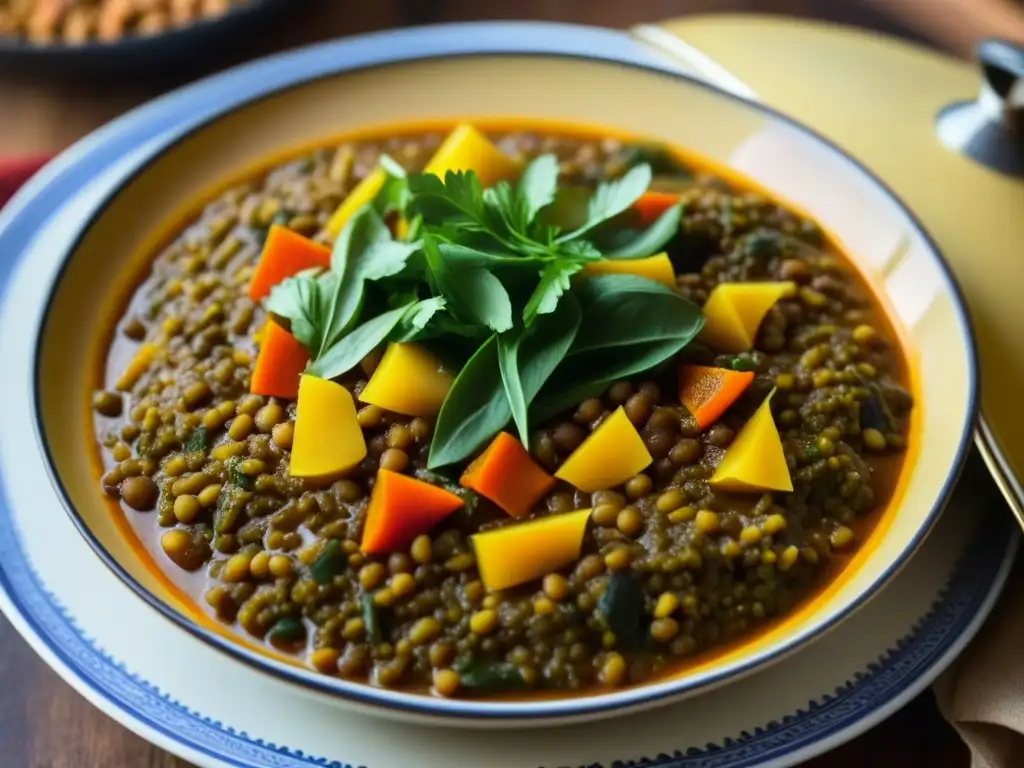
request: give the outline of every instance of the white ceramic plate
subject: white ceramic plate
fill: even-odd
[[[828,631],[864,604],[906,563],[936,521],[968,452],[976,408],[976,376],[969,324],[950,274],[911,214],[855,161],[772,110],[722,93],[660,60],[658,53],[618,31],[562,25],[508,23],[445,26],[369,35],[312,47],[245,65],[135,111],[101,130],[86,148],[58,161],[48,182],[20,196],[0,234],[0,247],[32,264],[30,279],[18,282],[7,303],[11,344],[3,359],[10,376],[36,366],[35,390],[11,392],[8,402],[31,402],[41,451],[48,453],[56,495],[96,551],[143,600],[185,629],[256,668],[321,695],[325,706],[343,704],[396,717],[457,725],[520,727],[590,721],[692,696],[778,660]],[[543,699],[449,699],[374,687],[301,668],[224,630],[157,577],[152,562],[131,544],[99,488],[88,450],[95,437],[83,415],[93,380],[93,350],[125,283],[162,235],[182,222],[182,202],[206,198],[212,181],[228,179],[285,148],[320,142],[333,133],[418,120],[452,125],[455,114],[484,126],[500,116],[603,125],[610,131],[647,136],[695,151],[746,175],[821,222],[885,301],[908,352],[916,405],[911,416],[911,446],[899,487],[872,531],[825,591],[734,648],[655,681],[586,696]],[[40,477],[32,504],[47,505]],[[33,228],[33,216],[49,220]]]
[[[689,702],[597,725],[533,731],[528,739],[514,732],[436,730],[369,719],[331,707],[218,652],[155,614],[100,562],[57,505],[38,503],[46,474],[41,458],[23,449],[33,440],[29,417],[14,410],[0,429],[0,467],[4,496],[0,517],[0,607],[45,660],[97,706],[142,736],[202,766],[365,767],[421,766],[586,766],[728,767],[793,764],[833,747],[891,714],[926,686],[974,634],[998,595],[1017,547],[1017,533],[990,483],[958,495],[924,547],[881,596],[820,642],[772,668]],[[45,271],[31,268],[47,255],[62,252],[114,180],[150,149],[146,142],[126,156],[93,153],[90,140],[39,176],[0,218],[6,246],[22,256],[17,265],[0,258],[0,280],[12,280],[0,327],[0,355],[25,346],[24,329],[34,322],[33,309],[16,301],[46,281]],[[9,369],[0,381],[4,402],[20,402],[29,378]],[[153,143],[159,143],[158,104],[150,112]],[[107,131],[107,140],[128,127],[115,125]],[[983,471],[975,471],[976,482],[988,482]]]

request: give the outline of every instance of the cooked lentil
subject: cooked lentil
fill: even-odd
[[[358,550],[370,490],[378,466],[409,473],[423,468],[434,423],[363,405],[356,414],[371,452],[361,467],[332,484],[292,477],[288,472],[296,403],[247,393],[263,310],[248,300],[245,289],[269,223],[282,221],[319,239],[334,208],[386,151],[413,171],[422,167],[441,139],[431,134],[323,148],[224,191],[156,258],[152,273],[135,293],[109,354],[125,364],[141,340],[157,345],[158,359],[122,394],[109,381],[92,398],[98,442],[106,447],[102,488],[117,498],[142,537],[157,537],[165,568],[193,587],[216,617],[289,653],[302,653],[316,670],[386,686],[418,686],[444,696],[472,694],[474,677],[460,665],[481,655],[532,688],[567,690],[642,682],[677,660],[716,648],[782,617],[839,568],[863,537],[894,486],[913,399],[901,384],[904,362],[883,317],[854,270],[828,245],[817,226],[763,196],[706,173],[683,176],[684,215],[680,242],[672,247],[679,291],[700,305],[721,281],[793,280],[800,290],[771,309],[742,365],[756,373],[748,394],[703,432],[677,401],[673,381],[656,377],[612,383],[602,397],[590,397],[540,430],[530,447],[538,463],[552,471],[621,404],[656,462],[618,488],[585,495],[559,483],[536,507],[535,516],[592,508],[581,560],[564,571],[501,593],[485,592],[468,536],[512,521],[483,499],[474,515],[457,513],[397,554],[365,555]],[[745,496],[714,491],[707,480],[745,421],[774,386],[773,407],[795,491]],[[517,157],[556,152],[566,177],[588,184],[615,173],[630,149],[615,140],[541,136],[519,131],[497,135],[499,147]],[[599,611],[610,578],[637,578],[652,646],[641,652],[626,651]],[[730,368],[736,359],[693,344],[682,355],[685,361]],[[186,451],[185,442],[202,426],[206,449]],[[342,383],[358,394],[368,373],[360,371]],[[869,423],[868,405],[889,415],[889,424]]]

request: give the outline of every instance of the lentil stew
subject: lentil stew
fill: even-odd
[[[484,134],[465,124],[449,134],[420,133],[336,144],[262,171],[207,202],[156,256],[110,336],[91,407],[104,470],[100,483],[159,567],[216,619],[326,674],[449,697],[525,691],[565,694],[643,683],[755,636],[829,583],[863,542],[897,487],[913,405],[903,353],[883,311],[861,276],[816,224],[744,182],[698,160],[647,142],[513,128]]]

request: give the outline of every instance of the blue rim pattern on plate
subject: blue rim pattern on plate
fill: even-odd
[[[476,55],[545,55],[605,61],[675,77],[721,94],[722,98],[738,101],[808,134],[869,177],[912,221],[937,255],[939,251],[922,226],[883,182],[825,138],[764,105],[726,92],[684,73],[622,32],[573,25],[504,22],[447,25],[374,34],[314,46],[245,65],[163,97],[122,117],[73,148],[12,201],[9,216],[0,215],[0,244],[8,240],[7,252],[19,253],[35,229],[43,224],[55,198],[100,170],[100,164],[151,139],[154,153],[216,117],[277,90],[341,72],[431,58]],[[434,716],[476,719],[532,719],[544,717],[581,717],[589,712],[628,708],[673,693],[642,688],[622,694],[616,702],[573,700],[526,705],[494,704],[483,710],[473,702],[401,700],[376,689],[324,679],[265,658],[213,634],[181,616],[149,594],[103,548],[75,512],[51,463],[51,476],[73,522],[103,560],[139,597],[186,631],[260,671],[318,691],[338,695],[373,707],[397,709]],[[968,419],[962,426],[961,445],[937,503],[913,541],[867,591],[847,611],[855,611],[889,579],[919,545],[933,525],[959,474],[969,447],[977,404],[976,349],[969,349],[972,381]],[[707,674],[699,683],[691,682],[686,690],[693,691],[758,666],[764,659],[755,659]],[[943,259],[937,258],[950,292],[958,297],[965,337],[972,338],[961,292]],[[815,629],[790,638],[776,653],[789,651],[832,628],[846,613]],[[49,451],[37,422],[37,435],[48,457]],[[0,280],[6,267],[0,265]]]
[[[1016,530],[1008,514],[989,514],[953,569],[946,587],[910,634],[847,683],[789,716],[722,742],[629,761],[614,760],[606,768],[749,768],[792,754],[856,726],[861,719],[898,698],[940,660],[975,620],[979,611],[1006,573],[1008,554],[1017,544]],[[0,585],[34,633],[74,674],[97,694],[132,718],[175,742],[232,767],[265,766],[273,768],[366,768],[273,744],[202,715],[167,695],[97,647],[46,589],[28,561],[4,500],[0,500]],[[579,768],[602,768],[597,763]]]

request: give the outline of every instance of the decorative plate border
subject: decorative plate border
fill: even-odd
[[[971,629],[1008,574],[1018,542],[1017,532],[1010,515],[988,514],[955,565],[946,584],[927,613],[919,619],[912,631],[842,686],[811,701],[802,709],[731,739],[633,760],[613,760],[603,768],[752,768],[811,747],[857,725],[866,716],[892,704],[923,679]],[[168,695],[101,649],[95,640],[87,636],[44,584],[28,560],[4,498],[0,505],[0,587],[33,633],[70,670],[94,692],[129,717],[169,739],[229,766],[280,768],[365,768],[268,742],[203,715]],[[593,764],[559,768],[602,768],[601,764]]]

